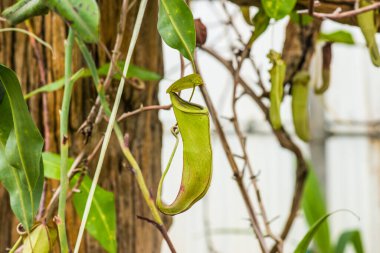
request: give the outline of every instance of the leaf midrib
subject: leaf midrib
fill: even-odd
[[[80,24],[81,22],[82,27],[85,27],[86,31],[87,29],[88,34],[91,38],[91,40],[96,41],[97,39],[92,32],[90,27],[88,26],[86,22],[82,20],[82,18],[74,9],[72,5],[68,0],[64,0],[63,3],[64,4],[69,7],[71,11],[76,18],[76,19]],[[62,16],[64,19],[66,18]]]
[[[164,9],[167,14],[168,19],[171,21],[171,25],[172,24],[175,31],[180,39],[181,42],[183,43],[186,50],[189,55],[191,61],[193,62],[193,56],[190,49],[188,48],[187,44],[182,36],[182,35],[176,24],[172,18],[169,11],[167,6],[165,2],[167,0],[161,0],[162,6],[163,4]]]
[[[30,180],[29,174],[25,167],[24,158],[21,151],[21,145],[17,145],[17,149],[19,153],[20,160],[22,165],[22,170],[24,171],[25,175],[27,181],[28,191],[32,194],[33,190]],[[15,136],[17,143],[19,140],[18,131],[16,131],[17,127],[17,120],[13,120],[13,124],[14,124],[12,131],[14,131]],[[0,77],[0,82],[2,82],[4,88],[6,93],[7,93],[8,98],[10,98],[8,89],[6,85],[4,85],[4,81]],[[13,104],[10,99],[10,105],[12,112],[12,117],[15,118],[13,117],[14,111]],[[34,203],[32,195],[31,195],[31,202],[32,211],[34,212]],[[9,165],[14,169],[17,169],[13,167],[14,166]],[[5,151],[5,146],[4,149]]]

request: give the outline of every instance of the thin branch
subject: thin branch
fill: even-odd
[[[171,103],[170,105],[155,105],[145,106],[141,105],[140,108],[129,112],[124,113],[119,117],[117,121],[119,122],[127,118],[138,114],[142,112],[154,110],[170,110],[172,107]]]
[[[236,133],[239,140],[240,145],[243,152],[243,159],[248,169],[250,179],[255,190],[256,196],[259,206],[262,218],[265,226],[266,232],[271,238],[275,240],[277,244],[276,244],[279,252],[283,252],[282,245],[282,240],[272,232],[265,207],[264,206],[263,200],[260,189],[257,183],[257,177],[255,173],[252,165],[248,156],[246,144],[246,139],[241,130],[238,117],[237,108],[237,103],[239,98],[237,95],[237,88],[239,83],[238,70],[236,70],[235,74],[233,92],[232,107],[233,115],[232,122]]]
[[[111,60],[109,69],[103,85],[105,91],[108,88],[111,82],[112,78],[115,73],[115,67],[117,67],[117,62],[119,58],[120,54],[120,50],[124,36],[125,32],[126,24],[127,14],[129,10],[129,0],[123,0],[118,26],[117,32],[116,39],[112,52]],[[100,109],[101,105],[100,97],[98,96],[86,119],[84,123],[79,127],[78,132],[82,132],[85,137],[85,142],[87,142],[92,133],[93,126]],[[103,48],[107,49],[104,45]],[[131,6],[134,4],[132,2]]]
[[[168,235],[166,228],[161,224],[159,224],[155,221],[145,217],[137,215],[137,218],[147,222],[154,225],[160,232],[162,235],[164,239],[167,243],[169,248],[172,253],[176,253],[175,247],[174,246],[169,236]]]
[[[215,108],[207,90],[205,85],[199,86],[204,99],[209,110],[224,150],[232,170],[239,189],[243,198],[243,200],[247,208],[250,218],[252,227],[256,235],[259,242],[261,248],[264,253],[268,252],[267,246],[262,232],[260,228],[254,208],[249,196],[247,190],[244,185],[242,176],[240,172],[229,144],[228,143],[225,133],[220,122],[218,118],[218,114]],[[197,65],[197,62],[194,63]]]
[[[324,19],[332,19],[334,20],[346,18],[355,16],[359,14],[363,13],[380,8],[380,2],[376,2],[372,4],[364,7],[363,7],[353,10],[346,11],[344,12],[336,11],[332,13],[327,13],[313,12],[312,15],[313,16],[317,18]],[[304,14],[308,12],[308,10],[301,10],[296,13],[303,14]]]
[[[246,139],[241,130],[238,117],[237,108],[237,102],[241,96],[237,96],[237,90],[239,83],[240,75],[240,71],[243,64],[246,59],[251,59],[250,56],[251,49],[249,40],[246,44],[242,41],[242,37],[233,21],[232,17],[228,11],[225,6],[223,6],[225,11],[228,16],[230,21],[230,25],[233,27],[241,41],[241,43],[245,45],[244,49],[240,55],[236,55],[237,66],[231,74],[233,75],[233,82],[232,107],[233,116],[232,118],[232,122],[240,144],[243,154],[244,165],[243,170],[247,167],[249,172],[251,181],[256,193],[256,196],[263,221],[265,226],[266,232],[271,238],[275,240],[279,252],[283,252],[282,245],[282,240],[273,233],[270,226],[259,187],[257,183],[257,176],[256,176],[252,165],[248,156],[246,145]],[[258,74],[259,76],[259,82],[264,91],[263,85],[259,74],[257,69],[255,69]],[[252,64],[254,69],[256,65],[252,59]]]
[[[185,73],[185,63],[184,58],[181,53],[180,55],[179,53],[180,61],[180,78],[183,78]]]
[[[297,212],[300,206],[300,202],[302,197],[303,189],[307,173],[307,169],[305,160],[301,151],[297,145],[293,141],[288,134],[284,128],[276,130],[271,126],[274,134],[282,147],[291,151],[296,157],[297,161],[296,180],[293,198],[291,208],[281,235],[281,239],[284,240],[288,234],[295,218],[297,216]],[[269,111],[261,99],[239,75],[239,82],[243,88],[246,93],[255,101],[264,114],[268,122],[270,122],[269,117]],[[224,65],[229,72],[233,75],[235,74],[232,64],[214,51],[208,48],[202,47],[200,48],[206,52],[217,60]],[[276,252],[276,248],[272,248],[271,252]]]

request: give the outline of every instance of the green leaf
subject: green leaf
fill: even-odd
[[[321,218],[314,223],[309,230],[305,235],[301,241],[297,246],[294,252],[295,253],[303,253],[307,252],[309,245],[317,232],[321,227],[326,220],[332,215],[338,212],[343,211],[349,211],[347,210],[340,210],[333,212],[326,215]]]
[[[286,70],[286,66],[285,62],[281,59],[281,54],[271,50],[267,57],[269,58],[273,66],[270,70],[271,85],[270,96],[270,109],[269,111],[270,121],[274,129],[280,129],[282,126],[280,109],[283,97],[283,90]]]
[[[126,78],[130,78],[135,77],[140,79],[144,81],[156,81],[161,79],[162,77],[158,74],[152,71],[147,70],[141,67],[130,65]],[[52,83],[47,84],[39,88],[32,91],[24,96],[24,99],[28,99],[33,96],[45,92],[52,92],[61,89],[64,85],[64,77]],[[90,77],[91,75],[89,69],[83,69],[83,68],[74,73],[70,80],[75,83],[77,81],[82,78]],[[111,64],[107,63],[103,65],[98,69],[98,74],[101,76],[106,76],[108,72],[110,65]],[[113,78],[117,80],[121,80],[121,75],[116,73]],[[124,62],[118,62],[118,67],[123,68]]]
[[[97,185],[95,193],[92,207],[89,214],[89,218],[86,224],[87,231],[109,252],[117,252],[116,233],[116,216],[114,194],[105,190]],[[44,152],[43,155],[43,159],[45,167],[45,177],[58,180],[60,179],[60,156],[57,154]],[[73,200],[74,206],[79,215],[82,217],[92,181],[88,176],[85,176],[79,188],[80,192],[73,195]],[[74,187],[78,181],[79,175],[76,175],[70,182],[71,187]],[[68,166],[71,167],[74,160],[70,158],[68,161]]]
[[[57,236],[57,232],[55,228],[44,224],[38,224],[33,230],[24,240],[23,253],[36,253],[34,252],[43,253],[47,253],[51,252],[54,246]]]
[[[0,104],[2,102],[5,95],[5,90],[2,85],[1,87],[0,85]]]
[[[100,15],[98,6],[95,0],[22,0],[3,11],[3,14],[6,19],[14,25],[32,17],[45,14],[51,9],[56,12],[75,30],[76,34],[86,42],[97,42],[99,34],[99,27]]]
[[[14,4],[3,11],[2,16],[6,18],[8,22],[10,22],[11,25],[15,25],[24,21],[32,17],[46,14],[49,10],[44,1],[45,0],[20,0]]]
[[[199,84],[199,80],[200,76],[191,75],[181,79],[173,84],[168,90],[173,106],[174,113],[177,121],[178,127],[183,143],[183,167],[181,184],[179,193],[173,203],[167,205],[162,202],[161,198],[163,181],[169,169],[179,141],[177,129],[173,128],[172,132],[176,139],[176,144],[164,173],[160,180],[158,190],[156,202],[158,209],[162,212],[169,215],[175,215],[187,210],[205,195],[209,187],[212,174],[212,151],[210,137],[210,129],[209,114],[207,108],[191,103],[182,99],[173,91],[179,91],[188,88],[192,88]],[[190,80],[195,80],[192,84]]]
[[[53,153],[48,152],[44,152],[42,155],[44,167],[44,176],[51,179],[60,180],[60,155]],[[74,161],[71,157],[68,160],[68,167],[69,169],[72,165]]]
[[[256,14],[253,19],[254,30],[252,33],[249,44],[255,43],[253,42],[264,33],[269,25],[270,19],[262,8],[260,8],[258,12]]]
[[[290,14],[294,7],[297,1],[295,0],[261,0],[262,6],[269,17],[278,20],[283,18],[289,14]]]
[[[154,72],[141,67],[140,67],[130,64],[126,77],[129,78],[135,77],[140,79],[144,81],[157,81],[161,79],[163,77],[155,72]],[[101,76],[106,76],[108,73],[110,65],[110,63],[107,63],[103,65],[98,69],[98,74]],[[124,61],[119,61],[117,66],[121,69],[123,69],[124,65]],[[116,73],[113,77],[114,79],[119,80],[120,80],[122,76],[118,73]],[[86,72],[86,77],[91,75],[88,69],[88,75]]]
[[[64,86],[65,82],[64,83],[64,78],[62,78],[58,80],[49,84],[47,84],[43,86],[32,91],[24,96],[24,99],[28,99],[31,97],[40,93],[47,92],[52,92],[58,90]],[[85,77],[86,73],[86,71],[85,69],[81,69],[71,76],[71,81],[74,82],[74,83],[81,78]]]
[[[27,106],[23,98],[20,85],[16,75],[13,71],[0,64],[0,85],[5,93],[0,105],[0,113],[1,117],[0,128],[0,180],[10,195],[11,208],[26,230],[30,230],[33,223],[34,216],[37,212],[42,191],[43,179],[43,169],[41,157],[43,144],[43,140],[29,113]]]
[[[86,226],[88,233],[94,237],[108,252],[112,253],[117,252],[116,233],[116,215],[114,195],[112,192],[109,192],[98,186],[96,188],[94,197]],[[86,201],[91,187],[92,181],[88,176],[85,176],[79,188],[80,192],[73,195],[73,200],[74,206],[79,215],[82,217],[84,212]],[[71,186],[79,179],[79,174],[72,179]]]
[[[98,42],[99,30],[100,14],[98,6],[95,0],[45,0],[47,5],[53,10],[59,14],[73,29],[80,38],[84,41],[89,43]]]
[[[356,253],[364,253],[363,243],[362,243],[360,231],[356,230],[350,230],[352,231],[347,231],[345,232],[340,236],[334,252],[337,253],[344,253],[344,251],[347,245],[351,243],[354,248]]]
[[[291,89],[292,99],[291,103],[292,111],[293,124],[297,135],[300,139],[306,142],[310,141],[310,137],[309,114],[308,108],[309,102],[309,92],[310,74],[306,71],[298,71],[294,76],[292,80],[292,87]]]
[[[353,38],[351,33],[343,30],[338,30],[340,31],[336,31],[329,33],[320,33],[319,35],[319,39],[323,41],[330,42],[347,44],[351,45],[355,44],[355,42]]]
[[[327,213],[326,203],[320,187],[317,176],[315,172],[310,164],[308,164],[309,170],[308,176],[306,182],[302,202],[302,206],[307,223],[311,226],[316,222],[322,217],[324,217]],[[319,229],[316,233],[314,237],[314,241],[318,248],[320,252],[331,252],[332,247],[331,242],[330,235],[330,231],[328,222],[324,222],[326,223],[321,224]]]
[[[162,38],[167,45],[175,49],[179,50],[182,55],[189,60],[193,62],[193,54],[195,49],[196,43],[196,38],[195,27],[192,12],[184,1],[185,0],[160,0],[159,5],[158,30]]]
[[[195,87],[203,84],[203,81],[200,75],[196,74],[191,74],[189,75],[184,77],[175,82],[167,89],[167,93],[174,92],[178,92],[185,89],[193,88]]]

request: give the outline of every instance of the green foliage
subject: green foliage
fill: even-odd
[[[281,59],[281,55],[273,50],[271,50],[268,57],[273,65],[269,72],[270,72],[271,82],[270,98],[270,102],[271,102],[269,111],[270,121],[274,129],[280,129],[282,125],[281,120],[280,108],[283,97],[283,89],[286,71],[286,66],[285,62]]]
[[[309,252],[308,248],[313,239],[317,233],[323,226],[327,221],[330,216],[338,212],[345,211],[349,210],[339,210],[325,215],[319,219],[310,227],[308,231],[300,242],[295,249],[294,253],[304,253]],[[347,231],[342,234],[336,247],[334,250],[326,251],[319,251],[317,252],[326,253],[330,252],[339,253],[343,253],[345,248],[348,243],[352,243],[355,249],[356,253],[363,253],[364,251],[362,246],[360,232],[356,230],[351,231]],[[327,247],[324,249],[327,250]]]
[[[117,252],[116,235],[116,217],[115,202],[113,193],[109,192],[98,186],[96,188],[92,207],[89,214],[89,218],[86,224],[86,228],[90,235],[92,235],[109,253]],[[82,217],[92,181],[88,176],[84,176],[83,180],[79,187],[80,192],[73,195],[73,201],[75,209],[80,216]],[[45,168],[45,177],[57,180],[60,180],[60,156],[53,153],[43,153],[43,160]],[[70,182],[71,187],[74,187],[78,182],[80,175],[76,175]],[[73,159],[68,159],[68,165],[70,168],[73,163]]]
[[[53,82],[45,85],[34,90],[24,96],[24,99],[28,99],[40,93],[47,92],[52,92],[60,89],[65,85],[65,81],[64,78],[62,78],[55,81]],[[85,69],[81,69],[71,76],[70,81],[74,83],[81,78],[85,77],[86,72]]]
[[[57,232],[55,228],[44,224],[38,224],[33,230],[24,240],[24,242],[23,253],[36,253],[34,252],[43,253],[47,253],[51,252],[54,246],[55,241],[57,237]]]
[[[327,210],[324,197],[316,174],[311,165],[308,165],[309,171],[308,176],[306,182],[302,202],[302,206],[306,220],[310,227],[315,223],[322,217],[328,214]],[[331,246],[330,231],[328,222],[324,222],[326,223],[321,224],[319,230],[315,234],[314,241],[318,248],[320,252],[331,252]]]
[[[292,112],[294,128],[297,135],[302,141],[308,142],[310,138],[309,117],[308,109],[309,93],[309,86],[310,76],[307,71],[299,71],[294,77],[292,81]]]
[[[377,27],[375,21],[375,12],[376,11],[372,10],[360,14],[356,16],[358,24],[365,38],[368,47],[372,62],[375,66],[380,67],[380,55],[375,36],[377,31]],[[359,7],[363,7],[367,6],[371,4],[371,2],[366,0],[360,0],[359,3]]]
[[[314,93],[318,95],[324,94],[328,89],[330,87],[331,75],[331,71],[332,51],[332,42],[328,42],[323,45],[322,50],[322,74],[321,72],[322,78],[322,84],[319,88],[317,83],[315,83],[314,88]]]
[[[328,218],[332,215],[336,213],[337,212],[332,212],[334,213],[327,214],[318,220],[311,226],[309,230],[305,235],[301,241],[297,246],[294,252],[295,253],[303,253],[307,252],[309,245],[315,235],[327,219]]]
[[[128,78],[132,78],[133,77],[138,78],[144,81],[156,81],[161,80],[162,76],[155,72],[147,70],[147,69],[130,64],[126,77]],[[99,76],[106,76],[109,70],[110,64],[111,63],[106,63],[99,68],[98,71]],[[114,73],[116,74],[113,77],[114,79],[119,80],[121,79],[122,75],[118,73]],[[120,61],[116,64],[118,65],[119,69],[123,69],[124,65],[124,62]],[[85,69],[87,70],[86,71],[85,75],[86,77],[91,76],[90,70]]]
[[[169,87],[167,91],[170,95],[175,115],[178,125],[179,132],[181,135],[183,143],[183,167],[181,184],[179,193],[173,203],[169,205],[165,205],[161,200],[162,188],[163,182],[170,166],[178,143],[178,133],[175,129],[171,130],[177,139],[176,145],[165,171],[159,183],[157,197],[156,201],[158,209],[165,214],[172,215],[178,214],[187,210],[205,195],[209,187],[212,174],[212,153],[210,137],[210,129],[209,114],[207,109],[195,104],[186,101],[179,97],[175,92],[185,89],[194,87],[201,84],[201,76],[191,75],[179,80]]]
[[[351,230],[343,232],[340,237],[337,244],[334,248],[331,242],[329,224],[327,220],[328,217],[335,212],[328,214],[325,200],[322,193],[321,187],[316,174],[310,163],[308,163],[309,173],[306,182],[302,202],[302,206],[306,220],[310,228],[308,234],[304,237],[302,242],[299,244],[295,253],[304,252],[312,252],[327,253],[331,252],[338,253],[344,253],[347,245],[351,243],[354,247],[356,253],[363,253],[364,250],[361,239],[360,231],[356,230]],[[307,250],[308,246],[311,242],[313,240],[317,247],[318,251],[311,251]]]
[[[46,14],[49,10],[44,0],[20,0],[13,5],[9,7],[2,12],[2,16],[6,18],[11,25],[15,25],[24,21],[32,17]]]
[[[66,22],[68,22],[73,29],[76,33],[76,36],[80,37],[83,41],[91,43],[98,41],[99,31],[100,14],[98,6],[95,0],[46,0],[47,5],[53,10],[57,12]]]
[[[362,242],[361,237],[360,231],[356,230],[350,230],[352,231],[347,231],[343,233],[342,234],[339,238],[338,242],[335,249],[335,253],[344,253],[344,251],[347,245],[351,243],[354,248],[356,253],[364,253],[364,250]]]
[[[162,77],[158,74],[154,72],[150,71],[138,66],[131,65],[126,76],[128,78],[136,77],[144,81],[156,81],[161,79]],[[29,99],[31,97],[40,93],[47,92],[52,92],[58,90],[64,86],[64,77],[51,83],[45,85],[32,91],[24,96],[25,99]],[[71,80],[74,83],[80,79],[90,77],[92,76],[90,70],[86,68],[86,69],[82,68],[72,75]],[[98,68],[97,72],[99,76],[106,76],[108,72],[110,65],[111,64],[107,63]],[[119,80],[121,79],[121,75],[117,73],[113,77],[114,79]],[[122,68],[124,63],[122,62],[118,62],[118,67]]]
[[[159,5],[158,30],[162,38],[167,45],[175,49],[179,50],[182,55],[189,60],[193,62],[193,56],[196,44],[196,36],[194,23],[193,16],[190,9],[184,1],[185,0],[160,0]]]
[[[1,84],[0,86],[0,104],[2,102],[5,95],[5,90]]]
[[[58,13],[73,29],[80,38],[86,42],[98,42],[100,15],[98,6],[95,0],[22,0],[7,9],[1,14],[6,18],[14,25],[32,17],[44,14],[50,9]]]
[[[10,195],[11,208],[26,230],[30,230],[33,224],[34,215],[36,214],[41,196],[43,181],[43,169],[41,157],[43,144],[43,140],[30,115],[26,104],[23,98],[21,88],[17,77],[13,71],[0,64],[0,86],[5,93],[0,105],[0,113],[1,117],[0,128],[0,180]]]
[[[60,180],[60,156],[54,153],[47,152],[43,152],[42,155],[44,167],[44,176],[47,178],[51,179]],[[70,168],[74,162],[73,159],[69,158],[68,161],[68,167]]]
[[[273,18],[277,20],[281,19],[290,14],[294,7],[297,1],[295,0],[261,0],[262,7],[270,18]]]
[[[203,84],[203,81],[199,74],[191,74],[189,75],[184,77],[175,82],[167,89],[167,93],[178,92],[183,90],[186,89],[194,88],[195,87]]]
[[[319,39],[323,41],[335,43],[341,43],[351,45],[355,44],[355,42],[353,38],[351,33],[343,30],[338,30],[340,31],[336,31],[329,33],[320,33],[319,35]]]
[[[266,30],[269,24],[270,20],[270,19],[263,9],[261,8],[259,8],[259,10],[254,17],[252,21],[253,27],[254,25],[254,30],[251,36],[249,43],[251,45],[255,42],[257,38],[261,36]]]
[[[97,185],[92,203],[92,207],[90,211],[86,225],[87,230],[109,253],[117,253],[116,232],[116,215],[114,195],[111,191],[110,193]],[[83,180],[79,188],[80,192],[73,195],[73,199],[74,207],[81,217],[83,216],[86,202],[91,187],[92,181],[88,176],[84,176]],[[76,175],[70,184],[74,186],[73,182],[76,182],[80,175]]]

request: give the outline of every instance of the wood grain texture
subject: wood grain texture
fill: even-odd
[[[129,253],[141,253],[158,252],[161,246],[162,237],[152,225],[137,219],[136,214],[150,218],[150,213],[142,197],[128,165],[122,155],[114,137],[108,147],[108,154],[103,167],[100,185],[109,190],[114,192],[116,197],[118,252]],[[45,16],[32,18],[31,23],[35,33],[53,46],[54,54],[37,44],[45,70],[45,77],[41,77],[35,52],[32,47],[29,38],[23,34],[9,33],[0,33],[0,62],[10,67],[16,71],[23,86],[23,91],[28,92],[42,85],[44,78],[48,82],[61,78],[64,72],[64,41],[67,31],[66,26],[58,16],[53,14],[49,14]],[[161,162],[162,128],[157,111],[149,111],[132,117],[122,123],[125,133],[129,133],[131,149],[141,167],[147,183],[155,194],[161,173]],[[149,1],[147,9],[133,59],[133,63],[159,73],[163,71],[161,40],[157,32],[156,27],[158,9],[157,1]],[[59,111],[62,100],[62,90],[57,92],[36,96],[29,100],[29,108],[36,123],[45,137],[45,150],[59,153]],[[69,125],[70,131],[71,155],[75,157],[83,148],[83,137],[76,132],[88,114],[96,98],[96,94],[90,79],[86,79],[76,84],[72,100]],[[101,40],[109,49],[113,48],[117,32],[117,28],[122,0],[99,0],[99,4],[101,12]],[[158,82],[146,82],[146,90],[140,91],[128,86],[125,90],[119,113],[138,108],[142,104],[147,105],[158,104]],[[4,252],[5,248],[11,246],[17,239],[16,228],[17,222],[10,210],[8,196],[0,185],[0,222],[2,229],[0,235],[0,252]],[[125,56],[136,15],[139,1],[136,2],[127,17],[127,27],[121,51],[121,60]],[[70,203],[67,212],[68,218],[69,242],[73,246],[79,226],[79,219]],[[87,234],[82,245],[81,252],[104,252],[96,241],[92,239]],[[97,46],[92,46],[91,50],[98,64],[108,62],[105,52]],[[90,144],[98,140],[106,128],[106,124],[102,123],[94,129]],[[74,48],[73,70],[84,66],[84,62],[80,55],[79,50]],[[47,194],[50,198],[54,190],[58,183],[49,181]],[[1,0],[0,5],[0,11],[11,5],[15,0]],[[118,83],[113,83],[108,91],[111,102]],[[90,175],[95,168],[97,159],[89,164]],[[0,28],[6,27],[4,23],[0,21]],[[26,28],[23,23],[19,27]]]

